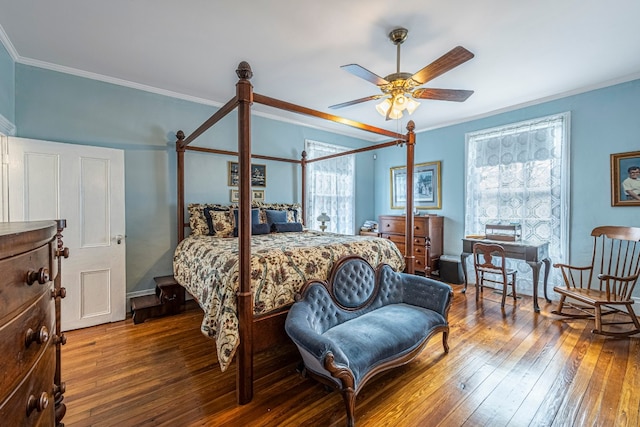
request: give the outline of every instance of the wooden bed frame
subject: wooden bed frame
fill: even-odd
[[[178,131],[176,144],[177,160],[177,194],[178,243],[183,240],[189,223],[185,222],[184,155],[187,150],[234,156],[238,156],[239,170],[239,213],[238,217],[239,259],[239,278],[240,288],[237,294],[237,300],[240,340],[236,355],[236,395],[238,404],[248,404],[253,398],[253,354],[287,339],[284,328],[287,310],[254,317],[250,273],[251,243],[251,158],[297,163],[302,166],[302,202],[303,222],[306,199],[306,165],[312,162],[398,145],[406,144],[407,185],[406,198],[406,251],[405,260],[407,273],[414,274],[413,237],[413,178],[415,137],[413,120],[408,122],[406,135],[393,132],[254,93],[250,80],[253,75],[250,65],[243,61],[238,66],[236,73],[239,79],[236,85],[236,95],[186,138],[183,131]],[[388,142],[318,158],[308,160],[304,151],[300,160],[251,154],[251,106],[253,102],[300,114],[323,119],[391,138]],[[189,146],[196,138],[236,108],[238,108],[238,152]]]

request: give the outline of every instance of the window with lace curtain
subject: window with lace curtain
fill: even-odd
[[[466,186],[465,235],[483,234],[487,223],[520,224],[522,229],[522,239],[529,241],[548,241],[550,245],[550,256],[553,262],[567,261],[568,245],[569,191],[569,112],[528,121],[466,134]],[[509,260],[510,266],[522,272],[518,277],[518,287],[525,290],[532,290],[531,269],[524,261]],[[557,272],[552,269],[549,284],[558,282]]]
[[[325,212],[330,218],[330,222],[326,223],[328,231],[343,234],[354,234],[355,178],[355,155],[347,155],[321,161],[309,163],[307,167],[307,191],[306,224],[310,229],[319,230],[320,223],[316,220],[318,216]],[[346,147],[310,140],[305,140],[305,148],[308,160],[350,150]]]

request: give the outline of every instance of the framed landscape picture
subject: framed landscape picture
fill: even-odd
[[[441,161],[422,163],[414,165],[414,204],[416,209],[441,209]],[[406,204],[406,179],[407,175],[406,166],[399,166],[390,168],[391,190],[391,209],[404,209]]]
[[[611,205],[615,207],[618,206],[640,206],[640,151],[611,154],[610,158],[611,168]]]
[[[266,187],[266,165],[256,164],[251,164],[251,177],[252,181],[251,186],[254,187]],[[238,162],[228,161],[228,186],[237,186],[239,181],[239,166]]]

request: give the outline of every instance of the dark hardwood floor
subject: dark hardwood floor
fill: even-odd
[[[361,426],[640,426],[640,338],[618,340],[591,335],[592,322],[560,320],[549,312],[555,307],[540,299],[542,313],[534,314],[530,296],[519,299],[515,306],[509,298],[503,312],[500,307],[500,295],[485,291],[482,301],[476,305],[474,289],[462,295],[459,286],[454,286],[455,296],[449,318],[451,326],[449,355],[443,353],[440,335],[436,336],[414,362],[371,379],[356,400],[356,423]],[[343,402],[338,392],[329,392],[313,380],[300,377],[296,370],[299,359],[293,344],[261,353],[256,359],[255,375],[257,379],[253,402],[243,406],[235,404],[235,365],[222,374],[215,356],[214,343],[199,332],[202,312],[192,305],[184,313],[133,325],[131,320],[68,332],[62,355],[62,375],[67,387],[65,398],[67,413],[63,421],[67,427],[82,426],[344,426],[346,420]]]

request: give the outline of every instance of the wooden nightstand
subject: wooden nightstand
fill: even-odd
[[[362,229],[359,233],[359,235],[364,236],[368,236],[379,237],[380,235],[381,234],[377,231],[362,231]]]

